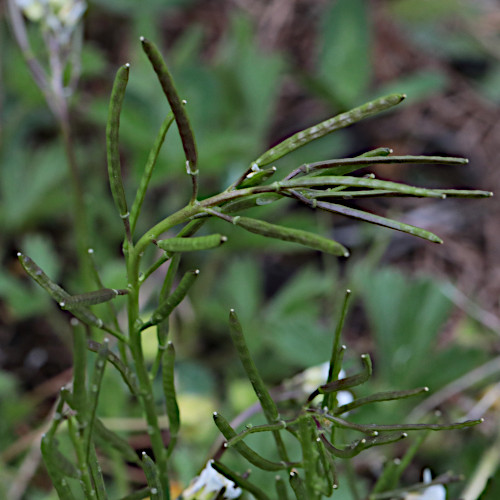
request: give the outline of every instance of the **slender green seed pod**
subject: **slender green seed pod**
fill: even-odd
[[[117,451],[128,461],[140,465],[140,460],[136,452],[130,444],[125,439],[106,427],[100,419],[96,418],[94,421],[94,431],[98,442],[104,443],[106,446],[110,446]]]
[[[231,470],[226,466],[220,462],[215,460],[211,462],[212,467],[218,472],[233,482],[244,490],[248,492],[253,495],[256,500],[270,500],[264,491],[259,488],[251,483],[246,479],[238,474],[237,474]]]
[[[298,471],[294,468],[290,473],[289,477],[289,481],[293,491],[294,491],[297,500],[307,500],[311,497],[307,494],[306,488],[302,479],[299,475]]]
[[[58,302],[61,307],[65,307],[66,301],[71,299],[71,295],[58,285],[52,281],[34,261],[20,252],[17,253],[18,257],[23,267],[32,279],[34,279],[41,287],[47,291],[52,298]],[[95,315],[88,309],[81,305],[76,305],[71,308],[71,313],[82,322],[88,325],[107,331],[123,341],[127,341],[120,333],[112,330],[105,326],[102,320]]]
[[[61,308],[70,309],[76,305],[94,305],[110,301],[120,295],[125,295],[129,293],[129,291],[125,289],[116,289],[104,288],[102,289],[81,294],[74,295],[67,297],[64,301],[60,302]]]
[[[329,212],[341,214],[345,216],[364,221],[399,231],[436,243],[440,244],[444,242],[439,237],[432,233],[423,229],[407,224],[373,214],[341,205],[320,201],[316,201],[316,207]]]
[[[168,447],[168,455],[171,454],[175,446],[180,425],[180,415],[176,395],[174,379],[175,350],[172,342],[168,342],[166,348],[163,353],[163,365],[162,374],[163,390],[165,398],[166,411],[169,422],[170,441]]]
[[[366,152],[358,156],[364,158],[383,156],[388,156],[393,153],[393,149],[386,147],[381,147]]]
[[[255,219],[241,216],[237,216],[233,218],[233,223],[250,232],[275,239],[297,243],[320,251],[338,256],[349,257],[349,252],[345,247],[336,241],[305,231],[273,224]]]
[[[254,426],[248,426],[242,431],[232,438],[228,440],[227,445],[228,448],[234,446],[238,442],[242,440],[247,436],[251,434],[262,432],[266,432],[284,429],[296,421],[287,422],[282,420],[275,423],[265,424]]]
[[[81,425],[86,422],[87,398],[86,378],[87,356],[87,341],[85,328],[74,317],[71,322],[73,329],[73,382],[72,386],[73,400],[73,405],[77,413],[77,419]]]
[[[319,459],[318,451],[316,445],[316,438],[315,425],[312,419],[308,417],[300,419],[298,424],[303,465],[305,477],[305,486],[307,493],[306,498],[314,498],[316,486],[320,483],[321,480],[319,476],[317,466]]]
[[[275,485],[277,497],[278,500],[289,500],[287,490],[283,480],[280,476],[276,476],[275,479]]]
[[[240,189],[259,185],[263,183],[271,177],[278,170],[274,166],[268,169],[253,171],[249,173],[237,187]]]
[[[396,424],[392,425],[376,424],[357,424],[346,421],[338,417],[326,414],[322,414],[323,417],[335,423],[338,427],[347,428],[370,434],[380,431],[394,431],[398,430],[402,431],[425,430],[437,431],[461,429],[477,425],[483,422],[483,419],[468,420],[463,422],[448,424],[427,423],[413,424]]]
[[[314,140],[359,121],[390,108],[400,103],[405,97],[405,95],[399,94],[394,94],[374,100],[363,105],[329,119],[293,135],[267,151],[256,160],[254,164],[259,167],[267,165],[303,146]]]
[[[141,44],[156,73],[164,93],[166,96],[175,118],[181,139],[186,159],[186,167],[189,174],[194,174],[197,167],[197,151],[194,136],[186,111],[178,94],[172,77],[157,47],[151,42],[143,37],[141,37]]]
[[[204,250],[212,249],[217,247],[227,241],[227,237],[220,234],[214,234],[205,236],[185,238],[181,237],[175,237],[163,240],[159,240],[155,242],[158,247],[168,252],[186,252]]]
[[[108,344],[110,343],[106,337],[101,345],[100,345],[94,365],[94,370],[91,379],[88,398],[88,417],[87,424],[84,430],[84,443],[87,457],[89,456],[90,448],[92,444],[92,435],[94,422],[96,418],[96,414],[99,396],[102,385],[102,381],[108,357],[109,349]]]
[[[387,401],[407,398],[419,395],[429,391],[429,387],[422,387],[420,388],[402,391],[392,391],[377,393],[366,397],[355,399],[354,401],[338,407],[333,413],[335,415],[339,415],[350,411],[361,406],[375,402]]]
[[[285,470],[290,464],[273,462],[266,459],[257,453],[242,441],[237,441],[232,447],[236,450],[247,460],[252,464],[264,470],[273,471]],[[216,411],[213,415],[214,421],[220,431],[228,441],[238,435],[225,418]]]
[[[364,450],[375,446],[379,446],[396,442],[406,438],[408,434],[404,433],[398,433],[396,434],[385,434],[372,437],[368,437],[355,441],[343,449],[339,449],[332,445],[324,435],[325,434],[320,434],[319,436],[324,445],[326,450],[335,457],[347,459],[352,458],[360,453]]]
[[[99,463],[94,444],[91,443],[89,456],[88,461],[94,489],[91,493],[95,493],[96,500],[108,500],[105,485],[102,469]]]
[[[153,314],[150,321],[143,325],[142,329],[161,322],[168,318],[177,305],[182,301],[198,276],[199,274],[199,270],[195,270],[186,272],[177,287],[159,306]]]
[[[138,398],[140,397],[140,390],[137,383],[135,374],[132,371],[132,370],[125,365],[116,354],[108,350],[107,353],[107,360],[117,369],[128,388],[131,394]],[[87,342],[87,348],[92,351],[97,353],[102,351],[103,347],[102,344],[90,339]]]
[[[136,196],[131,210],[130,219],[131,232],[134,232],[137,221],[145,196],[150,180],[167,133],[174,119],[173,112],[169,112],[162,124],[148,157]]]
[[[241,325],[234,309],[231,309],[229,318],[230,330],[231,336],[241,362],[246,373],[261,404],[264,414],[269,423],[275,422],[279,419],[279,415],[277,407],[269,393],[257,369],[248,349],[243,333]]]
[[[126,64],[117,71],[111,95],[106,132],[107,142],[107,149],[108,171],[110,186],[115,204],[118,209],[120,215],[124,220],[128,215],[128,210],[122,178],[119,149],[119,129],[121,109],[129,76],[129,64]]]
[[[351,295],[351,290],[346,290],[339,320],[336,327],[330,360],[328,373],[326,383],[329,383],[337,379],[341,369],[340,362],[338,364],[341,333],[343,328]],[[337,399],[331,394],[325,394],[323,401],[322,407],[331,408],[337,405]]]
[[[157,467],[153,460],[144,452],[142,454],[142,462],[144,471],[146,476],[147,482],[150,488],[150,500],[164,500],[162,485],[161,484]]]
[[[251,195],[240,199],[236,199],[229,202],[225,204],[222,208],[223,213],[228,214],[234,213],[254,207],[259,206],[267,205],[284,198],[280,195],[275,193],[260,193],[262,194]]]
[[[76,500],[67,481],[63,474],[57,465],[57,459],[55,459],[52,452],[53,450],[53,440],[48,434],[43,434],[41,441],[41,451],[43,459],[53,485],[60,500]]]
[[[277,188],[288,189],[295,189],[303,187],[307,188],[317,186],[322,187],[331,185],[338,186],[356,187],[389,190],[400,193],[415,196],[432,197],[442,199],[446,197],[443,194],[435,190],[415,187],[389,181],[384,181],[375,179],[346,176],[338,176],[328,176],[306,177],[279,182],[274,184]]]
[[[150,486],[143,488],[123,497],[122,497],[118,500],[143,500],[149,498],[151,491]]]
[[[332,381],[332,382],[322,385],[317,389],[308,397],[308,401],[311,401],[320,394],[325,394],[348,389],[360,385],[368,380],[372,373],[372,365],[370,356],[367,353],[360,356],[365,369],[360,373],[356,375]]]
[[[70,295],[58,285],[52,281],[38,265],[30,258],[18,251],[17,256],[22,266],[30,277],[44,289],[48,292],[51,297],[59,303],[67,299]]]

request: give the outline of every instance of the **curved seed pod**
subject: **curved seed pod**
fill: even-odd
[[[274,166],[269,169],[254,171],[250,172],[236,188],[245,188],[255,186],[261,184],[271,177],[277,170]]]
[[[167,133],[174,119],[174,115],[171,111],[165,119],[161,126],[157,136],[148,157],[136,196],[131,210],[130,219],[131,232],[134,232],[137,221],[145,196],[150,180],[158,158],[159,154]]]
[[[275,479],[275,485],[277,497],[278,500],[289,500],[287,490],[283,480],[280,476],[276,476]]]
[[[124,364],[117,355],[112,352],[108,350],[107,353],[107,359],[118,371],[122,377],[123,380],[131,392],[136,398],[140,398],[140,391],[134,374],[131,369]],[[88,349],[96,353],[100,352],[103,345],[91,339],[87,340],[87,345]]]
[[[244,490],[250,493],[258,500],[270,500],[268,496],[259,488],[248,481],[248,480],[232,471],[225,465],[218,461],[215,460],[211,462],[212,467],[218,472]]]
[[[290,464],[273,462],[266,459],[257,453],[242,441],[237,441],[232,447],[238,451],[244,458],[254,465],[264,470],[273,471],[283,470],[289,467]],[[220,431],[228,441],[233,438],[237,437],[237,433],[223,416],[216,412],[213,415],[214,421]]]
[[[227,241],[227,237],[220,234],[213,234],[211,235],[187,238],[179,237],[175,237],[163,240],[159,240],[155,242],[158,247],[168,252],[186,252],[204,250],[216,248]]]
[[[283,419],[275,423],[265,424],[253,426],[248,426],[242,431],[232,438],[228,440],[227,444],[227,448],[234,446],[238,442],[242,440],[247,436],[251,434],[262,432],[266,432],[284,429],[293,424],[297,421],[291,421],[285,422]]]
[[[407,96],[400,94],[393,94],[388,96],[374,100],[363,105],[324,121],[314,126],[297,133],[288,138],[264,153],[253,163],[259,167],[269,164],[314,140],[380,112],[388,109],[400,103]]]
[[[297,470],[293,469],[290,473],[289,477],[289,481],[293,491],[294,491],[297,500],[301,500],[309,498],[305,487],[304,482],[299,475]]]
[[[72,386],[73,400],[73,406],[77,413],[77,418],[81,426],[86,420],[85,415],[87,406],[86,405],[87,396],[86,379],[87,355],[87,342],[85,328],[76,319],[72,319],[71,324],[73,328],[73,382]]]
[[[312,401],[318,394],[324,394],[343,390],[360,385],[368,380],[372,373],[372,365],[370,356],[367,354],[362,354],[361,358],[364,368],[363,372],[356,375],[332,381],[332,382],[322,385],[317,389],[308,397],[308,401]]]
[[[127,64],[119,68],[116,75],[111,95],[106,132],[107,144],[107,149],[108,171],[110,185],[114,201],[119,211],[120,216],[124,219],[128,216],[128,209],[123,184],[121,170],[119,150],[119,133],[120,115],[126,88],[128,82],[130,65]]]
[[[297,243],[320,251],[338,256],[349,257],[349,252],[345,247],[336,241],[305,231],[273,224],[259,220],[241,216],[237,216],[232,219],[233,223],[250,232],[275,239]]]
[[[271,184],[283,189],[294,189],[302,187],[344,186],[349,187],[358,187],[372,189],[377,189],[390,190],[399,193],[415,196],[431,197],[444,199],[445,195],[435,190],[415,187],[394,182],[368,178],[345,176],[327,176],[305,177]]]
[[[375,402],[386,401],[401,399],[412,397],[429,391],[429,387],[422,387],[420,388],[402,391],[393,391],[378,393],[363,398],[359,398],[347,404],[338,407],[333,413],[335,415],[339,415],[350,411],[363,405]]]
[[[324,445],[326,450],[333,455],[339,458],[351,458],[357,455],[362,451],[370,447],[383,445],[396,442],[406,438],[407,433],[387,434],[380,435],[373,437],[368,437],[354,442],[350,445],[343,449],[337,448],[331,444],[322,432],[319,436]]]
[[[351,295],[351,291],[348,289],[345,293],[339,320],[336,326],[330,359],[329,368],[326,384],[338,379],[341,368],[339,352],[341,333],[343,328]],[[333,407],[337,406],[337,399],[331,394],[325,394],[322,405],[321,406],[329,409]]]
[[[241,199],[232,200],[224,205],[222,208],[223,213],[229,214],[241,211],[250,208],[257,206],[261,206],[273,203],[284,198],[280,195],[275,193],[260,193],[262,194],[251,195]]]
[[[186,167],[189,174],[194,174],[197,167],[197,154],[194,136],[187,114],[175,87],[172,77],[157,47],[151,42],[143,37],[141,37],[141,44],[157,75],[162,88],[166,96],[175,118],[181,139],[186,159]]]
[[[79,305],[94,305],[110,301],[120,295],[124,295],[129,293],[129,291],[125,289],[114,289],[104,288],[102,289],[81,294],[73,295],[66,298],[61,306],[66,309],[72,309],[72,306]]]
[[[71,296],[62,288],[51,280],[39,266],[30,258],[18,251],[17,256],[22,266],[30,277],[49,293],[50,296],[59,303]]]
[[[230,331],[233,342],[239,356],[240,360],[247,375],[261,404],[264,414],[269,423],[276,422],[279,418],[279,413],[277,407],[258,372],[253,360],[247,347],[242,328],[235,311],[231,308],[229,319]]]
[[[150,488],[150,500],[164,500],[163,489],[159,477],[159,475],[156,464],[153,461],[144,451],[142,454],[142,462],[144,471],[146,476],[147,482]]]
[[[186,272],[177,287],[159,306],[153,314],[150,321],[144,324],[140,329],[143,330],[151,326],[161,322],[168,318],[177,305],[182,301],[198,276],[199,274],[199,270],[195,270]]]
[[[96,414],[99,396],[102,385],[102,381],[109,352],[108,339],[105,338],[98,351],[96,360],[94,364],[94,369],[90,383],[88,401],[88,415],[87,424],[84,430],[84,444],[87,456],[88,458],[90,449],[92,443],[92,435],[94,422],[96,418]]]
[[[140,465],[140,460],[136,452],[126,440],[106,427],[100,419],[96,418],[94,421],[94,430],[98,440],[108,446],[110,446],[119,452],[127,461]]]
[[[387,156],[393,153],[393,149],[386,147],[381,147],[366,152],[358,156],[364,158],[382,156]]]
[[[63,309],[66,304],[66,300],[71,299],[71,295],[58,285],[52,281],[34,261],[20,252],[17,254],[22,266],[33,280],[34,279],[42,288],[46,290],[53,299],[57,301]],[[90,326],[105,330],[126,343],[126,339],[120,333],[112,330],[105,325],[102,320],[95,315],[88,309],[81,305],[76,305],[71,308],[71,313],[82,322]]]
[[[165,397],[166,412],[169,422],[170,441],[168,447],[168,455],[170,455],[174,448],[177,440],[177,436],[180,426],[180,417],[175,388],[174,379],[175,350],[172,342],[168,342],[163,354],[163,367],[162,374],[163,390]]]
[[[47,434],[43,434],[41,441],[41,451],[45,465],[58,496],[62,500],[75,500],[75,497],[72,492],[65,477],[59,468],[57,458],[54,457],[53,452],[53,439]]]
[[[441,238],[429,231],[407,224],[349,207],[342,205],[330,203],[331,202],[316,201],[316,207],[323,210],[334,213],[339,213],[345,216],[364,221],[406,233],[435,243],[442,244],[443,242]]]

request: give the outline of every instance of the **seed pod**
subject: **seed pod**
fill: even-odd
[[[49,278],[41,268],[30,258],[18,251],[17,255],[22,266],[30,277],[49,293],[50,296],[59,303],[71,296],[63,289]]]
[[[107,142],[107,149],[108,171],[110,185],[114,201],[119,211],[120,216],[125,219],[128,215],[127,203],[124,190],[121,171],[119,148],[119,127],[121,110],[129,75],[129,63],[119,68],[115,78],[111,96],[106,132]]]
[[[143,451],[142,456],[143,471],[144,470],[146,476],[147,482],[150,488],[150,500],[162,500],[164,499],[162,486],[160,481],[159,476],[158,470],[156,465],[150,457]]]
[[[275,173],[277,169],[273,166],[272,168],[263,170],[253,171],[248,174],[245,179],[236,187],[240,189],[254,186],[261,184],[271,177]]]
[[[100,419],[96,418],[94,421],[94,430],[98,439],[107,446],[110,446],[116,450],[129,462],[140,464],[140,460],[136,452],[130,444],[123,438],[106,427]]]
[[[169,342],[166,347],[163,354],[163,360],[162,379],[165,398],[166,411],[169,422],[169,426],[170,440],[168,448],[168,455],[172,452],[176,442],[178,433],[180,426],[180,417],[175,388],[174,379],[175,350],[172,342]]]
[[[238,451],[244,458],[254,465],[264,470],[275,471],[286,469],[289,464],[269,461],[257,453],[242,441],[237,441],[232,447]],[[227,441],[237,436],[236,432],[225,418],[216,411],[213,415],[214,422]]]
[[[186,272],[174,292],[167,297],[159,306],[153,314],[150,321],[144,324],[141,329],[143,330],[147,327],[160,323],[170,316],[170,315],[175,308],[184,298],[198,276],[199,274],[199,270],[195,270]]]
[[[258,371],[248,349],[243,333],[243,329],[234,309],[229,312],[229,329],[233,343],[247,376],[251,383],[256,395],[259,400],[268,423],[275,422],[279,419],[279,413],[276,405]]]
[[[436,235],[426,230],[407,224],[349,207],[342,205],[320,201],[316,201],[316,207],[323,210],[344,215],[356,219],[361,220],[407,233],[435,243],[440,244],[444,242]]]
[[[159,240],[155,242],[158,247],[168,252],[186,252],[204,250],[215,248],[227,241],[227,237],[219,234],[213,234],[211,235],[185,238],[181,237],[175,237],[163,240]]]
[[[193,133],[186,111],[178,94],[172,77],[157,47],[151,42],[143,37],[141,37],[142,47],[150,61],[156,73],[176,120],[186,159],[186,167],[189,174],[194,174],[197,166],[197,155],[196,146]]]
[[[393,94],[388,96],[380,98],[324,121],[314,126],[299,132],[293,135],[267,151],[256,160],[254,164],[259,167],[267,165],[316,139],[320,138],[332,132],[350,125],[363,119],[390,108],[400,103],[405,97],[405,95],[399,94]]]
[[[67,297],[64,301],[64,305],[60,306],[66,309],[70,309],[74,306],[79,305],[94,305],[110,301],[119,295],[124,295],[129,293],[129,291],[125,289],[114,289],[104,288],[99,290],[71,296]]]
[[[302,230],[285,227],[246,217],[239,217],[237,216],[233,218],[233,223],[241,227],[250,232],[272,238],[297,243],[320,251],[338,256],[349,257],[349,252],[345,247],[336,241]]]

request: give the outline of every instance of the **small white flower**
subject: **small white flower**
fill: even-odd
[[[436,484],[428,487],[418,492],[413,493],[412,491],[405,496],[405,500],[446,500],[446,490],[444,486],[440,484]],[[423,474],[423,483],[429,483],[432,481],[432,477],[430,469],[424,469]]]
[[[212,461],[209,461],[199,476],[197,476],[186,490],[182,494],[182,500],[212,500],[219,497],[217,496],[224,487],[225,491],[222,498],[228,500],[238,498],[243,491],[232,482],[215,470],[212,466]]]

